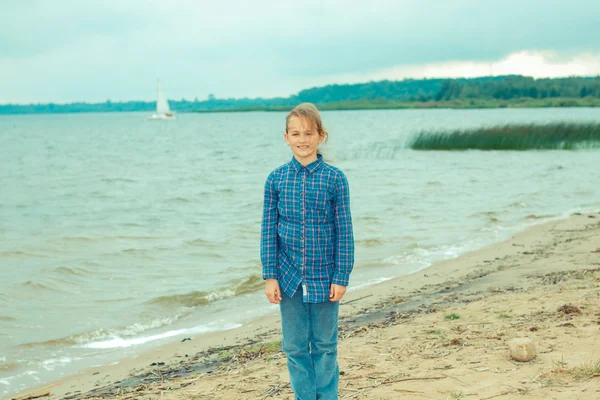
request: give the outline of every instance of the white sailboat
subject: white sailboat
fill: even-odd
[[[175,119],[175,113],[171,111],[169,106],[168,101],[165,95],[161,90],[160,83],[161,82],[157,81],[157,91],[156,112],[148,119]]]

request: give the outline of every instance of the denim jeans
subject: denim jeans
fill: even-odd
[[[299,287],[292,299],[283,292],[280,305],[283,337],[282,346],[287,358],[287,364],[290,377],[290,381],[296,400],[338,400],[339,369],[337,359],[338,325],[338,316],[339,302],[309,303],[302,303],[302,291]]]

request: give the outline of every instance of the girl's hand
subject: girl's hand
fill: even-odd
[[[329,297],[330,301],[335,302],[339,301],[344,295],[346,291],[346,287],[334,284],[332,284],[330,288],[330,292]]]
[[[277,279],[269,278],[270,279],[266,279],[266,295],[269,301],[274,304],[280,304],[281,299],[281,294],[279,285]]]

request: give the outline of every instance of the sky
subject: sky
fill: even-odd
[[[13,104],[85,101],[89,102],[143,100],[155,99],[157,78],[169,99],[205,100],[211,93],[218,98],[265,97],[289,96],[303,89],[330,84],[356,83],[374,80],[434,77],[469,77],[489,75],[519,74],[537,77],[590,76],[600,75],[600,1],[596,0],[326,0],[211,0],[105,0],[101,1],[63,0],[20,0],[11,2],[0,14],[0,102]]]

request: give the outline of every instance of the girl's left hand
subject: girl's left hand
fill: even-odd
[[[332,284],[330,288],[330,292],[329,297],[330,301],[335,302],[339,301],[344,295],[346,291],[346,287],[334,284]]]

